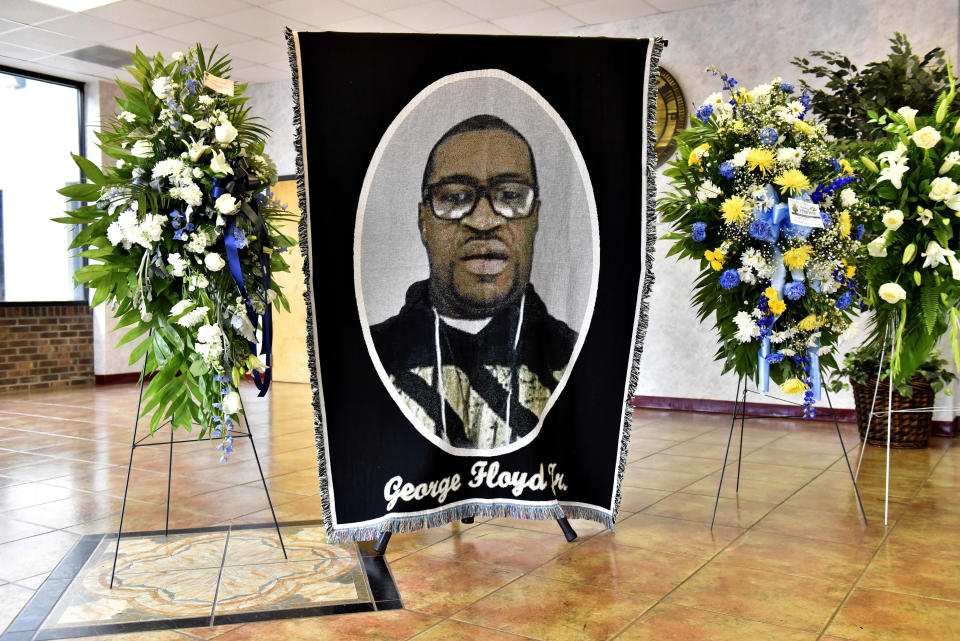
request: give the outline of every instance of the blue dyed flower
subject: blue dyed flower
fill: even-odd
[[[697,242],[701,242],[705,239],[706,223],[702,222],[695,222],[692,227],[692,232],[691,236],[693,240]]]
[[[853,296],[851,292],[845,292],[838,298],[835,304],[836,308],[842,311],[848,308],[853,302]]]
[[[801,282],[797,281],[793,281],[784,285],[784,294],[788,299],[796,301],[803,297],[805,295],[806,291],[805,285]]]
[[[279,247],[274,250],[274,251],[278,253],[284,253],[287,251],[287,247]]]
[[[842,172],[842,167],[837,159],[833,157],[828,157],[828,162],[833,170],[838,173]]]
[[[234,228],[233,233],[233,237],[238,248],[242,248],[246,247],[247,243],[247,239],[243,231],[239,228]]]
[[[189,222],[185,225],[184,229],[188,232],[194,231],[194,227],[193,223]]]
[[[784,82],[780,84],[780,89],[786,93],[791,94],[792,94],[794,90],[794,86],[793,84]]]
[[[719,172],[724,178],[731,179],[733,178],[736,172],[736,169],[732,163],[728,161],[726,161],[721,164],[719,168]]]
[[[854,240],[860,240],[865,232],[865,228],[864,224],[858,224],[855,229],[853,236]]]
[[[827,212],[821,211],[820,215],[824,228],[826,228],[833,224],[833,220],[831,216]]]
[[[173,237],[175,240],[179,240],[181,241],[186,240],[186,238],[184,230],[180,229],[174,233]]]
[[[185,84],[188,91],[191,96],[196,96],[200,83],[196,80],[191,78],[186,80]]]
[[[704,104],[699,107],[696,112],[696,116],[702,123],[706,124],[710,119],[713,113],[713,106],[709,104]]]
[[[769,146],[775,145],[779,138],[777,130],[771,127],[767,127],[762,129],[759,135],[760,142]]]
[[[772,227],[770,223],[762,219],[757,219],[749,226],[749,234],[754,238],[758,240],[764,241],[768,239],[772,236]]]
[[[777,352],[773,352],[766,356],[765,359],[767,362],[773,364],[778,363],[784,360],[784,354]]]
[[[723,289],[730,289],[736,286],[740,283],[740,277],[736,269],[728,269],[720,276],[719,281],[720,284]]]

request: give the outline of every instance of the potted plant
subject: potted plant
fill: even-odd
[[[892,395],[892,402],[889,388],[890,368],[889,349],[883,353],[883,368],[880,367],[880,353],[875,345],[869,344],[848,353],[837,373],[848,380],[854,395],[858,426],[861,438],[867,438],[868,444],[885,446],[887,442],[888,407],[892,405],[893,412],[890,416],[890,447],[907,449],[927,447],[932,423],[932,413],[924,411],[900,411],[906,409],[929,408],[933,406],[936,393],[943,391],[950,392],[948,386],[957,376],[946,368],[948,362],[941,358],[939,351],[933,351],[928,359],[919,366],[910,378],[895,385]],[[836,381],[832,387],[835,392],[847,385],[841,381]]]

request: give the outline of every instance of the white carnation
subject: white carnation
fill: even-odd
[[[115,246],[125,241],[125,235],[123,229],[119,223],[115,221],[108,226],[107,233],[107,237],[110,243]]]
[[[778,150],[777,159],[780,163],[789,167],[795,168],[799,167],[805,153],[801,148],[783,147]]]
[[[156,214],[149,214],[141,224],[140,228],[145,238],[152,242],[158,242],[162,237],[163,231],[163,227],[166,222],[166,218],[162,215]]]
[[[184,327],[191,327],[205,320],[209,307],[203,306],[190,311],[182,316],[182,317],[175,322]]]
[[[736,153],[730,161],[732,165],[739,168],[744,166],[746,162],[746,158],[747,154],[752,150],[748,147]]]
[[[698,202],[703,203],[710,199],[720,196],[722,192],[718,186],[708,179],[697,189],[696,196]]]
[[[207,95],[202,95],[198,98],[198,102],[203,105],[209,105],[213,103],[214,102],[213,98]]]
[[[180,189],[180,198],[186,202],[187,204],[195,207],[200,205],[202,201],[202,191],[198,185],[194,184],[191,184]]]
[[[844,188],[840,193],[840,202],[843,207],[851,207],[857,204],[859,201],[854,191],[849,188]]]
[[[172,253],[168,255],[167,260],[168,264],[173,268],[172,275],[176,277],[183,277],[185,274],[185,270],[189,264],[188,260],[182,258],[179,253]]]
[[[152,171],[152,177],[156,179],[157,178],[173,176],[179,176],[184,166],[183,161],[178,158],[167,158],[156,163]]]
[[[149,141],[141,139],[136,141],[131,148],[131,154],[136,157],[143,158],[148,158],[153,156],[153,150],[152,145]]]

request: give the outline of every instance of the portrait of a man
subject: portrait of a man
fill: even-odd
[[[550,215],[550,203],[541,203],[536,161],[526,137],[501,117],[477,114],[453,126],[434,143],[424,167],[417,218],[420,237],[429,265],[429,278],[409,285],[402,308],[395,315],[369,328],[375,348],[394,388],[419,421],[445,443],[458,448],[485,450],[510,445],[531,432],[569,363],[578,335],[567,324],[551,315],[530,279],[540,217]]]

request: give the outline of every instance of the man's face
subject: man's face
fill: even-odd
[[[427,251],[430,265],[431,296],[440,313],[456,318],[482,318],[490,316],[519,298],[529,282],[538,217],[539,202],[535,202],[531,213],[523,218],[506,218],[493,211],[488,197],[480,197],[471,213],[458,220],[444,220],[435,216],[429,202],[421,202],[419,214],[421,238]],[[461,133],[451,137],[437,148],[428,185],[457,178],[484,186],[510,181],[534,185],[530,155],[524,142],[509,132],[501,130],[484,130]]]

